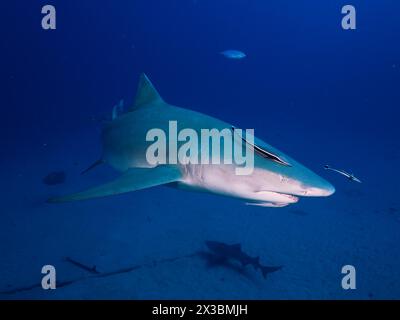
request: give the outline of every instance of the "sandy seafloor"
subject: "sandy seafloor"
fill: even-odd
[[[299,203],[285,208],[263,208],[246,206],[239,200],[201,193],[193,193],[166,187],[159,187],[114,197],[89,201],[54,205],[44,203],[50,195],[69,193],[110,179],[117,174],[106,166],[94,170],[83,177],[79,174],[101,150],[98,141],[99,125],[90,123],[85,130],[45,137],[36,144],[20,144],[15,154],[0,158],[2,206],[0,226],[0,291],[8,290],[40,283],[42,265],[53,264],[57,271],[57,281],[81,280],[49,292],[38,288],[13,294],[1,294],[0,299],[193,299],[394,299],[400,297],[400,257],[399,246],[400,210],[396,177],[400,150],[398,141],[365,139],[355,133],[350,141],[338,133],[314,135],[311,130],[302,132],[302,142],[285,149],[294,136],[289,132],[271,130],[270,138],[261,136],[268,142],[285,151],[301,162],[305,158],[314,160],[304,163],[333,183],[337,191],[331,198],[302,198]],[[284,265],[283,269],[264,279],[260,273],[247,266],[244,274],[224,267],[210,268],[200,256],[183,257],[204,249],[204,240],[217,240],[229,243],[241,243],[244,250],[251,255],[260,255],[262,262],[268,265]],[[343,155],[356,155],[359,159],[355,172],[363,181],[362,185],[346,181],[340,176],[323,171],[322,166],[330,158],[338,159],[338,144]],[[144,264],[142,268],[125,273],[102,278],[87,278],[89,273],[65,262],[65,257],[70,257],[90,266],[95,264],[100,272],[106,272]],[[341,267],[347,264],[355,265],[357,272],[357,289],[346,291],[341,288]],[[62,169],[67,173],[65,184],[54,186],[43,185],[42,178],[49,172]],[[169,262],[158,262],[164,258],[182,258]]]

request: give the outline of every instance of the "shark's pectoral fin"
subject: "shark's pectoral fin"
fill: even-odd
[[[147,188],[178,181],[181,177],[181,172],[177,167],[171,166],[159,166],[151,169],[145,168],[134,168],[129,170],[115,180],[105,184],[77,193],[58,197],[51,198],[46,202],[53,203],[57,203],[84,200],[120,194]]]

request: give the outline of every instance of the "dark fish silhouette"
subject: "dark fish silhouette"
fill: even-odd
[[[220,263],[223,261],[236,261],[240,263],[244,267],[248,265],[252,265],[255,270],[260,270],[264,278],[266,278],[267,274],[280,270],[284,266],[263,266],[260,262],[260,257],[252,257],[247,254],[243,252],[240,244],[235,244],[231,245],[220,242],[214,241],[206,241],[205,243],[208,249],[213,253],[215,257],[215,261],[219,261]]]
[[[57,171],[49,174],[45,177],[43,179],[43,183],[47,185],[54,185],[64,183],[66,178],[66,175],[64,171]]]
[[[82,269],[91,273],[98,274],[99,274],[99,271],[98,271],[96,266],[94,266],[90,267],[69,257],[66,257],[65,260],[70,263],[76,266],[77,267]]]

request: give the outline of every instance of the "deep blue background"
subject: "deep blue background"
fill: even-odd
[[[41,7],[47,1],[16,1],[8,3],[2,10],[2,104],[5,108],[1,130],[8,131],[12,140],[25,137],[27,131],[34,136],[83,124],[86,118],[106,111],[121,98],[131,102],[134,96],[139,72],[147,72],[167,101],[206,112],[239,125],[264,130],[270,122],[294,120],[301,116],[302,130],[322,130],[359,131],[380,134],[384,131],[396,132],[397,110],[400,97],[399,82],[400,55],[398,11],[400,5],[395,1],[352,1],[358,12],[356,32],[341,30],[341,7],[346,3],[342,1],[232,1],[228,0],[170,1],[138,1],[51,1],[57,7],[57,31],[45,31],[41,29]],[[248,59],[238,62],[226,61],[217,53],[228,48],[235,48],[247,52]]]

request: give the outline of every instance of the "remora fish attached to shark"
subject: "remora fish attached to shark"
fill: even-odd
[[[167,185],[185,189],[209,192],[242,199],[249,204],[265,207],[281,207],[297,202],[299,196],[315,197],[332,195],[335,190],[331,184],[285,154],[261,140],[254,138],[254,143],[247,143],[254,151],[254,169],[250,175],[237,175],[235,170],[239,166],[235,164],[195,164],[191,163],[185,164],[178,163],[172,164],[150,165],[146,157],[146,151],[152,143],[146,140],[147,133],[154,128],[159,128],[167,132],[170,121],[175,121],[180,129],[189,128],[199,133],[204,129],[230,130],[236,131],[232,125],[207,115],[168,104],[163,100],[149,80],[146,75],[142,74],[140,80],[134,105],[125,113],[117,116],[103,127],[102,136],[103,153],[101,157],[92,167],[101,163],[106,163],[123,173],[116,180],[81,192],[49,199],[48,202],[55,203],[89,199],[125,193],[161,185]],[[246,140],[239,143],[246,144]]]

